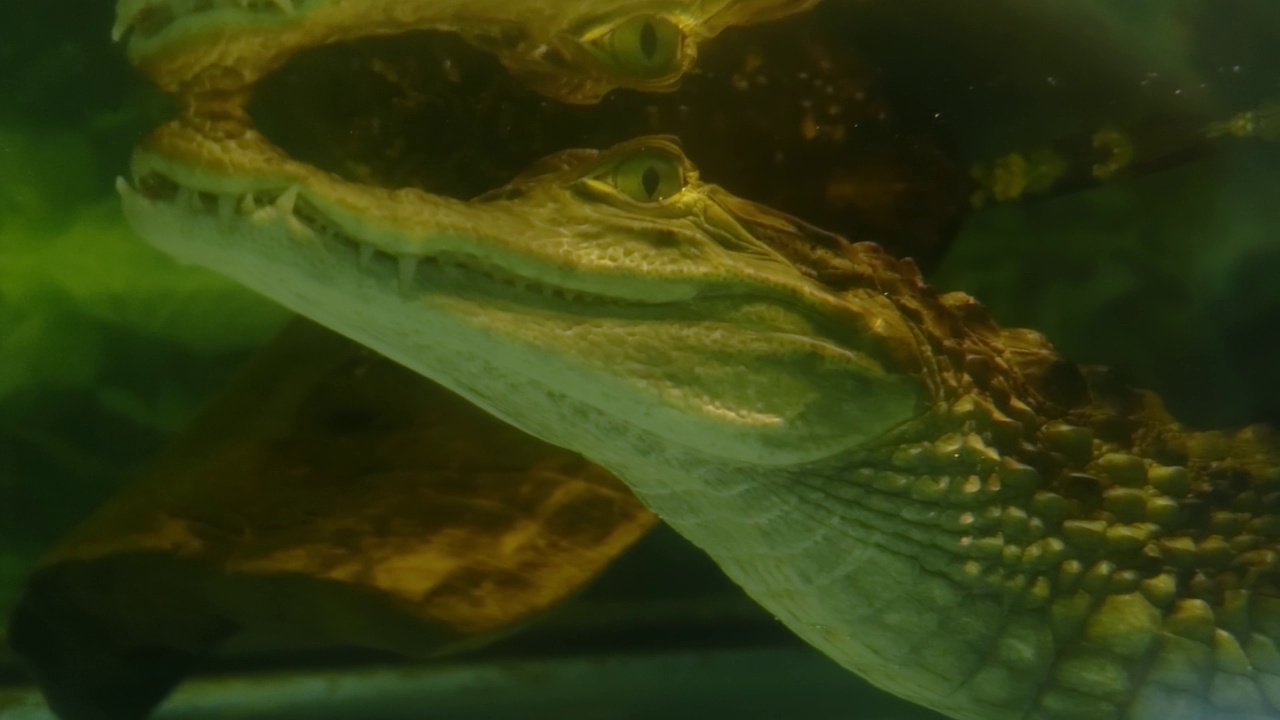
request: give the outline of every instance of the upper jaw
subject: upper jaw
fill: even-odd
[[[626,87],[648,91],[672,91],[696,60],[698,44],[730,26],[765,22],[808,10],[821,0],[558,0],[538,3],[515,0],[119,0],[113,38],[128,41],[129,58],[169,93],[209,85],[227,90],[251,85],[302,49],[341,41],[422,30],[449,30],[497,56],[507,69],[547,96],[569,103],[594,103],[613,88]],[[620,20],[638,14],[654,15],[679,27],[683,40],[678,63],[671,71],[655,77],[629,75],[595,61],[583,42]]]

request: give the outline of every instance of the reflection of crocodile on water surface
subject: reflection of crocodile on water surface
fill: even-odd
[[[254,86],[288,87],[289,57],[315,46],[445,31],[492,55],[521,83],[552,99],[609,108],[608,90],[672,91],[693,66],[698,44],[730,28],[797,18],[816,2],[429,2],[281,2],[248,9],[213,4],[180,18],[166,5],[122,2],[133,61],[182,100],[182,116],[148,139],[134,156],[133,181],[120,183],[126,214],[141,236],[185,261],[209,266],[451,388],[510,423],[607,467],[794,632],[844,666],[894,693],[957,718],[1268,718],[1280,710],[1280,445],[1272,431],[1192,432],[1175,423],[1154,396],[1068,362],[1033,331],[1001,329],[969,296],[933,292],[911,264],[867,243],[855,244],[702,180],[677,141],[663,135],[589,139],[607,150],[565,150],[585,125],[564,107],[531,127],[552,137],[512,144],[547,157],[510,157],[489,168],[478,139],[430,126],[402,151],[445,162],[397,168],[393,134],[370,116],[352,126],[286,126],[279,137],[315,132],[319,149],[352,137],[323,170],[284,153],[251,127]],[[925,159],[945,187],[960,187],[937,150],[908,141],[897,160]],[[393,85],[418,71],[405,61],[368,65]],[[953,222],[959,206],[947,191],[919,197],[942,198],[933,233]],[[519,134],[533,95],[511,100],[510,132]],[[780,198],[752,197],[845,232]],[[920,215],[909,203],[892,217]],[[425,118],[410,110],[391,123]]]

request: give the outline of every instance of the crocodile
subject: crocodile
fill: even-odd
[[[494,56],[513,76],[555,101],[597,104],[612,88],[670,92],[695,65],[698,48],[732,27],[778,21],[811,10],[816,0],[592,0],[522,3],[499,0],[288,0],[178,3],[124,0],[118,27],[136,64],[181,101],[181,116],[143,141],[118,187],[126,217],[143,238],[182,261],[210,267],[446,386],[494,416],[605,467],[793,632],[841,665],[891,692],[960,720],[1280,718],[1280,438],[1268,427],[1198,432],[1177,423],[1154,393],[1131,388],[1103,369],[1072,364],[1035,330],[1002,328],[974,298],[929,287],[912,260],[896,258],[876,244],[851,241],[704,180],[675,137],[645,134],[603,148],[554,151],[502,186],[470,199],[354,181],[293,158],[255,129],[245,108],[254,86],[306,47],[427,30],[447,31]]]

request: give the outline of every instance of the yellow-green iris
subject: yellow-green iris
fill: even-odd
[[[656,78],[678,72],[683,48],[683,33],[677,25],[663,18],[649,15],[637,15],[624,21],[612,29],[603,39],[607,52],[622,70],[637,77]]]
[[[620,193],[637,202],[660,202],[680,192],[685,186],[684,171],[679,161],[667,154],[656,150],[644,150],[618,163],[609,175],[610,182]]]

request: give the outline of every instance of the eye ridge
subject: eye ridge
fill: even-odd
[[[662,147],[641,147],[626,154],[603,163],[583,177],[586,182],[585,188],[599,190],[610,189],[606,196],[620,196],[639,203],[664,203],[685,191],[689,185],[689,178],[685,172],[683,158],[672,154]]]

